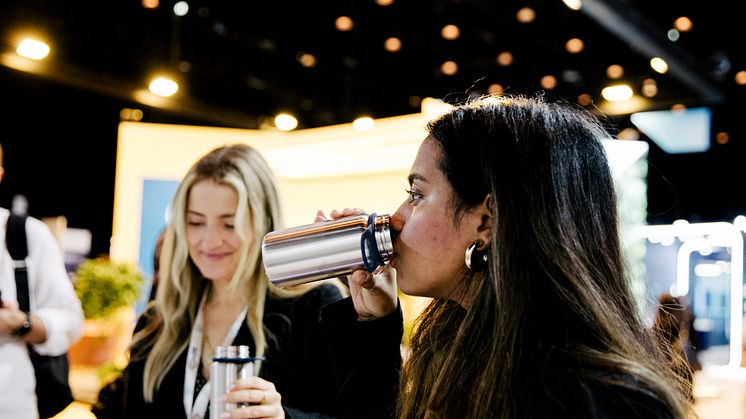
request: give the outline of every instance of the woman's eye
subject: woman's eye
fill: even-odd
[[[191,220],[186,223],[190,226],[200,226],[204,224],[203,222],[199,221],[191,221]]]
[[[228,229],[233,230],[234,228],[234,224],[226,224],[224,225],[226,229]]]
[[[422,197],[422,194],[418,193],[411,189],[405,189],[406,193],[410,196],[410,203],[413,203]]]

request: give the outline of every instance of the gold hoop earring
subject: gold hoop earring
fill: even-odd
[[[466,249],[465,254],[465,263],[468,269],[477,272],[484,270],[488,264],[488,253],[486,248],[481,250],[478,248],[485,243],[481,240],[476,240]]]

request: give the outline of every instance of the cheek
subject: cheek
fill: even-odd
[[[228,243],[231,248],[236,249],[240,249],[242,244],[242,243],[240,239],[237,235],[233,235],[233,236],[227,239],[225,243]]]
[[[429,238],[430,242],[436,245],[440,244],[443,248],[447,243],[450,236],[451,238],[451,233],[450,228],[444,225],[440,222],[433,222],[428,226]]]
[[[239,249],[243,244],[243,243],[237,231],[229,231],[225,238],[225,242],[230,246],[235,249]],[[254,238],[253,229],[249,229],[246,233],[247,242],[249,248],[253,244]]]
[[[192,247],[193,246],[197,245],[200,241],[201,240],[201,236],[197,230],[193,228],[187,228],[186,233],[186,238],[188,246]]]
[[[410,223],[409,228],[402,232],[402,240],[419,253],[428,253],[427,257],[437,259],[441,258],[443,254],[448,253],[453,244],[453,240],[456,233],[447,223],[442,222],[429,222],[419,223],[415,221]]]

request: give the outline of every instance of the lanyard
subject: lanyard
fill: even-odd
[[[205,293],[202,298],[191,334],[190,339],[185,370],[185,378],[183,396],[183,403],[188,418],[195,419],[202,419],[206,415],[210,392],[210,381],[208,380],[198,394],[196,399],[194,399],[194,388],[202,354],[202,345],[204,333],[203,328],[203,307],[205,303],[207,293]],[[246,318],[248,307],[244,307],[232,324],[221,346],[227,346],[231,344],[235,338],[242,324]]]

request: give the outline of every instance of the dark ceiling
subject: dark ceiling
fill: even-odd
[[[746,209],[746,199],[729,189],[739,179],[744,137],[740,122],[746,87],[736,84],[734,74],[746,69],[746,52],[739,14],[727,0],[712,0],[706,3],[655,0],[585,0],[580,11],[571,10],[561,0],[455,0],[423,1],[395,0],[385,7],[372,0],[344,1],[190,1],[188,14],[180,18],[173,14],[173,0],[162,1],[157,9],[144,9],[141,0],[79,1],[2,0],[0,6],[0,54],[13,54],[18,30],[34,30],[50,43],[52,50],[42,69],[32,73],[0,65],[0,96],[2,103],[0,141],[6,149],[6,178],[0,191],[0,203],[5,207],[16,192],[29,196],[31,215],[65,214],[71,225],[94,230],[94,253],[109,250],[117,125],[122,107],[142,109],[142,121],[251,128],[265,126],[281,110],[295,114],[302,128],[349,122],[361,115],[384,117],[418,112],[420,98],[433,97],[454,101],[487,93],[491,85],[499,84],[505,92],[529,94],[543,90],[548,97],[576,101],[581,94],[591,98],[589,108],[606,112],[600,90],[612,83],[627,82],[639,96],[645,79],[654,79],[659,91],[638,110],[669,109],[675,104],[713,108],[713,133],[726,132],[729,136],[726,144],[715,143],[707,153],[670,156],[651,143],[649,191],[650,222],[669,222],[677,218],[696,220],[728,219]],[[171,73],[180,83],[180,92],[159,107],[135,94],[156,71]],[[691,18],[694,27],[672,43],[666,33],[680,15]],[[657,74],[648,63],[653,55],[664,57],[670,68],[667,74]],[[627,114],[609,115],[613,132],[630,126]],[[564,47],[570,38],[580,38],[585,46],[581,53],[569,54]],[[445,40],[440,30],[450,23],[460,27],[459,39]],[[520,23],[515,16],[525,6],[536,12],[532,23]],[[345,33],[334,28],[339,16],[350,16],[354,27]],[[456,75],[442,75],[440,66],[449,59],[459,65]],[[611,81],[605,71],[612,64],[622,65],[624,76]],[[397,36],[402,46],[399,52],[385,51],[384,41]],[[499,65],[495,57],[505,50],[514,55],[510,66]],[[542,88],[540,80],[549,74],[557,79],[556,88]],[[315,66],[302,65],[302,54],[313,54]],[[34,172],[47,180],[32,180]]]

